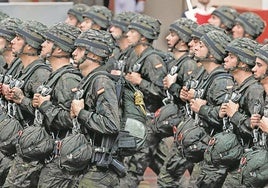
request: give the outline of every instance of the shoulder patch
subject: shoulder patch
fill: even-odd
[[[163,65],[164,64],[160,63],[156,65],[155,64],[155,68],[157,68],[157,69],[163,66]]]

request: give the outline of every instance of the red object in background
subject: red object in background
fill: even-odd
[[[247,8],[241,7],[234,7],[239,13],[251,11],[249,12],[253,12],[257,14],[266,22],[266,26],[264,31],[257,39],[257,40],[259,43],[263,43],[265,39],[268,40],[268,10],[254,9]]]
[[[211,16],[211,14],[207,15],[204,15],[197,13],[196,12],[195,16],[199,25],[206,23],[208,23],[208,20]]]

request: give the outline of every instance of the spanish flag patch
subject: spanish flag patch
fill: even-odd
[[[97,93],[99,95],[103,93],[104,93],[105,89],[103,88],[102,88],[98,90]]]
[[[156,67],[157,69],[163,66],[160,62],[159,64],[155,65],[155,69]]]

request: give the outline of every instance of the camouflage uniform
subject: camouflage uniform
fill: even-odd
[[[77,87],[81,79],[81,76],[78,70],[73,68],[72,65],[65,65],[60,68],[53,71],[48,80],[44,85],[52,80],[53,80],[54,76],[58,76],[58,74],[62,74],[55,83],[51,86],[52,92],[50,101],[44,101],[38,109],[44,117],[43,124],[47,129],[50,132],[55,136],[58,141],[64,138],[68,132],[71,132],[73,125],[70,115],[69,108],[70,110],[71,101],[73,98],[73,94],[72,89]],[[38,183],[38,187],[67,187],[73,184],[77,181],[79,174],[72,173],[64,169],[59,167],[59,162],[57,158],[49,163],[42,170],[40,175],[40,179]],[[74,42],[80,33],[80,32],[77,28],[60,23],[49,28],[46,34],[46,39],[54,42],[54,46],[53,49],[57,46],[66,52],[66,57],[68,58],[74,50]],[[48,59],[57,55],[53,55],[53,50],[48,55]],[[70,181],[73,179],[75,181]]]
[[[46,81],[50,73],[50,69],[48,67],[42,59],[37,59],[29,64],[28,66],[23,68],[15,77],[17,79],[23,78],[23,76],[27,74],[28,71],[32,71],[32,72],[27,79],[23,85],[22,89],[24,96],[22,103],[18,105],[21,110],[24,121],[30,124],[33,123],[34,117],[34,110],[32,106],[32,98],[38,87],[45,81]],[[8,174],[5,182],[4,187],[21,186],[36,186],[38,180],[37,175],[40,171],[43,165],[37,161],[31,161],[25,160],[19,156],[16,156],[13,162],[13,164]],[[22,36],[25,41],[24,45],[17,54],[19,56],[24,54],[23,49],[27,43],[28,44],[36,49],[36,53],[30,54],[26,54],[24,55],[35,56],[38,58],[38,51],[41,47],[41,44],[44,40],[43,33],[46,28],[43,24],[35,21],[29,21],[25,23],[21,27],[17,29],[17,35]],[[31,68],[37,64],[39,64],[39,67],[35,69]]]
[[[265,106],[264,99],[264,90],[261,84],[257,80],[249,86],[248,86],[244,93],[241,93],[242,95],[238,102],[239,104],[239,111],[234,114],[230,119],[231,123],[239,130],[235,132],[241,139],[243,142],[241,143],[245,150],[245,151],[257,144],[253,142],[254,134],[252,134],[252,129],[250,125],[250,119],[251,115],[256,113],[254,111],[254,107],[257,101],[263,108],[264,104]],[[228,51],[238,56],[239,59],[249,65],[251,68],[255,66],[255,56],[256,48],[258,51],[258,44],[250,39],[243,38],[241,39],[235,40],[227,46],[227,51]],[[237,162],[236,168],[228,171],[228,174],[224,182],[223,187],[237,186],[242,187],[243,185],[241,184],[240,175],[237,169],[239,164]],[[247,79],[237,88],[238,90],[245,85],[251,80],[255,80],[252,76]],[[258,114],[262,114],[262,107]],[[245,45],[247,46],[247,50],[245,50]]]
[[[240,84],[235,85],[233,89],[233,93],[238,93],[242,96],[237,99],[231,97],[232,101],[239,104],[239,108],[237,112],[235,112],[233,116],[228,118],[232,126],[233,124],[233,133],[235,133],[239,139],[241,145],[246,148],[252,145],[252,140],[250,124],[250,118],[253,113],[254,108],[257,99],[261,105],[264,103],[263,95],[264,91],[261,85],[256,81],[252,75],[247,78]],[[227,187],[232,186],[236,187],[240,187],[241,185],[239,182],[237,174],[237,168],[239,164],[239,158],[235,161],[231,161],[232,165],[216,164],[212,161],[210,162],[206,159],[207,154],[205,151],[205,159],[203,164],[201,168],[201,173],[200,177],[198,184],[201,187],[205,187],[210,186],[214,187],[218,186],[222,186],[225,179],[228,171],[230,174],[229,178],[227,178],[226,183]],[[254,66],[255,60],[254,56],[256,45],[257,47],[256,43],[250,39],[246,38],[234,39],[226,48],[226,52],[227,51],[231,53],[238,57],[237,65],[229,69],[228,69],[231,73],[237,69],[240,70],[239,63],[241,61],[248,65],[249,68],[241,69],[246,72],[251,72],[251,68]]]
[[[144,100],[148,113],[154,113],[158,108],[162,106],[162,102],[161,102],[165,95],[163,90],[163,86],[162,79],[167,74],[166,66],[161,57],[156,53],[150,53],[155,50],[150,44],[153,40],[157,39],[160,31],[160,22],[153,18],[146,15],[139,15],[133,19],[128,28],[136,31],[146,38],[149,42],[144,42],[147,48],[141,52],[136,60],[129,62],[127,58],[127,63],[126,72],[128,73],[135,72],[139,73],[142,79],[141,83],[137,86],[139,90],[141,90],[144,95]],[[129,158],[127,162],[128,168],[128,174],[126,178],[120,182],[120,186],[124,187],[136,187],[142,179],[145,170],[149,165],[157,174],[159,171],[159,169],[163,162],[162,156],[156,156],[154,151],[149,148],[151,145],[150,131],[148,131],[148,136],[146,139],[144,147],[140,150],[134,155]],[[132,44],[134,50],[137,46],[142,45],[140,41]],[[132,33],[128,32],[127,36]]]
[[[185,157],[181,155],[181,151],[180,150],[179,151],[175,142],[173,142],[168,156],[166,157],[165,162],[161,169],[157,182],[159,186],[168,187],[185,186],[186,181],[183,180],[186,178],[181,178],[187,168],[190,173],[192,173],[193,163],[185,158]],[[192,37],[192,40],[200,40],[203,34],[210,32],[208,31],[217,30],[222,30],[210,24],[203,24],[194,29],[193,29],[191,37]],[[199,66],[190,74],[190,78],[189,79],[197,81],[196,89],[201,87],[201,80],[207,75],[205,70],[203,66]],[[189,114],[187,114],[182,118],[187,118]],[[193,173],[198,174],[198,171]],[[199,166],[196,163],[195,166]],[[184,82],[183,86],[186,83]],[[177,93],[175,96],[178,95]]]
[[[111,55],[114,43],[109,33],[102,31],[89,30],[81,34],[78,38],[75,43],[76,46],[86,48],[87,52],[82,59],[78,60],[79,68],[86,60],[87,53],[92,53],[103,58],[104,61],[98,62],[100,66],[95,69],[83,78],[80,86],[79,84],[78,89],[83,89],[84,93],[83,97],[85,106],[79,113],[77,117],[78,121],[81,125],[81,130],[89,140],[92,140],[93,148],[94,148],[93,155],[91,162],[86,169],[80,182],[79,183],[79,187],[114,187],[119,185],[119,178],[115,171],[110,166],[103,166],[101,157],[109,153],[110,147],[114,145],[114,141],[120,128],[120,124],[118,102],[115,89],[115,84],[105,73],[105,66],[101,66],[105,63],[105,59]],[[98,44],[100,48],[92,47],[91,43],[95,46]],[[102,48],[105,46],[105,50],[100,50]],[[106,145],[102,144],[107,141]],[[89,60],[93,62],[93,59]]]

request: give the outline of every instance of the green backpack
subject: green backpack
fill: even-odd
[[[50,155],[53,151],[54,145],[54,140],[47,132],[44,127],[36,126],[29,126],[19,133],[18,139],[18,143],[16,144],[17,152],[20,156],[26,159],[31,160],[36,160],[43,161],[50,156]]]
[[[268,184],[268,153],[267,149],[257,148],[259,149],[249,151],[244,153],[240,161],[239,171],[240,173],[240,180],[242,184],[247,186],[248,187],[263,187]]]
[[[80,133],[75,133],[65,137],[63,140],[59,141],[60,142],[59,149],[59,163],[60,167],[65,169],[69,171],[80,171],[86,168],[88,165],[91,159],[93,150],[91,144],[89,143],[84,135]]]
[[[187,159],[192,162],[199,162],[203,160],[203,156],[204,152],[207,147],[210,137],[206,132],[204,128],[198,125],[192,117],[189,117],[184,121],[179,124],[176,131],[175,137],[174,139],[178,147],[182,149],[183,154],[186,158]]]
[[[215,134],[210,140],[208,146],[204,154],[204,158],[207,163],[211,164],[211,163],[217,166],[220,165],[224,165],[231,168],[232,167],[238,163],[243,153],[243,148],[239,141],[234,133],[225,131]]]
[[[164,138],[175,135],[174,134],[173,131],[173,126],[177,126],[183,119],[182,115],[180,113],[177,105],[173,103],[170,103],[160,108],[154,113],[154,117],[151,123],[151,126],[152,128],[157,134],[159,136],[162,138]]]

